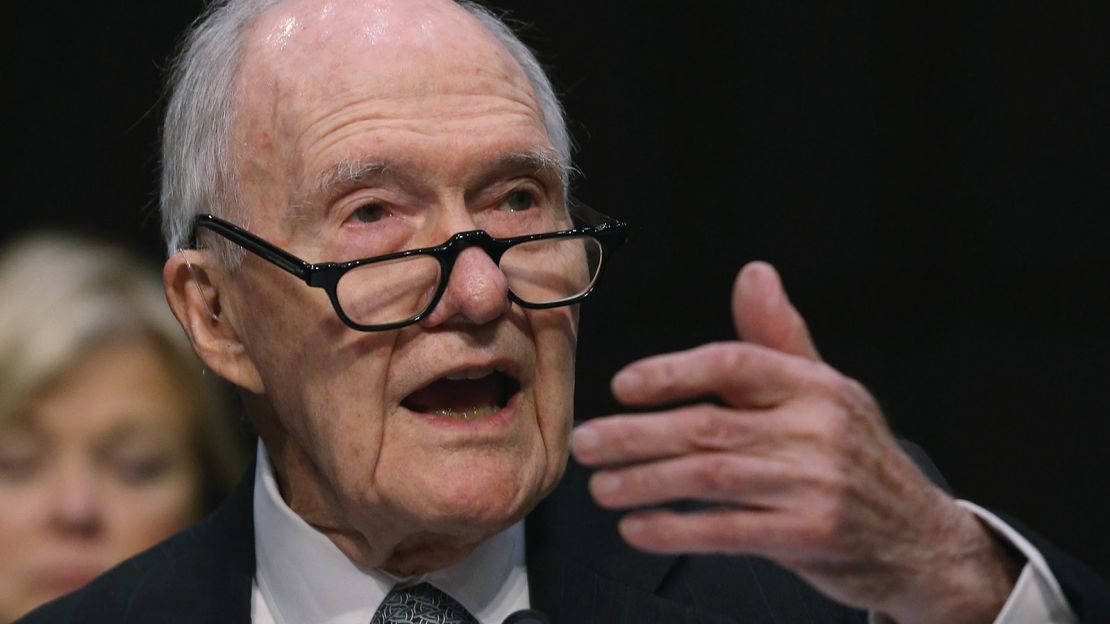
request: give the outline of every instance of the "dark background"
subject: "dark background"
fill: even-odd
[[[498,3],[526,24],[523,37],[539,51],[566,103],[583,175],[575,183],[579,198],[634,225],[632,237],[595,298],[584,305],[579,367],[579,417],[618,410],[607,392],[608,378],[631,359],[732,336],[728,302],[733,275],[744,262],[759,258],[776,263],[828,362],[867,384],[880,399],[895,430],[926,447],[962,497],[1015,514],[1104,573],[1110,575],[1107,444],[1110,434],[1110,329],[1110,247],[1106,243],[1110,124],[1110,22],[1103,2],[770,2],[663,4],[577,1]],[[155,205],[160,69],[179,32],[200,9],[200,1],[14,3],[4,74],[6,155],[2,242],[36,226],[65,225],[120,240],[157,262],[162,256]]]

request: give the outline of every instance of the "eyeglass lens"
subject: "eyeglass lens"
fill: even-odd
[[[410,319],[426,310],[439,287],[442,270],[440,262],[430,255],[421,254],[393,260],[368,264],[346,272],[337,284],[336,293],[340,307],[350,320],[358,324],[371,325],[396,323]],[[506,250],[502,256],[499,265],[513,294],[526,303],[540,305],[570,300],[580,296],[589,290],[598,276],[602,258],[601,242],[589,236],[544,239],[517,244]]]

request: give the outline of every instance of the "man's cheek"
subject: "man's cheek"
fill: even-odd
[[[537,373],[535,393],[536,409],[548,463],[548,479],[553,480],[559,477],[568,451],[569,437],[572,424],[577,314],[577,307],[545,311],[533,319],[532,326],[536,340]]]
[[[578,305],[546,310],[532,310],[528,315],[528,323],[536,345],[537,361],[542,365],[560,364],[564,366],[573,366],[578,324]],[[545,360],[551,360],[550,364]]]

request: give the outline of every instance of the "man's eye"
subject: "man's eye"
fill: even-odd
[[[508,211],[515,212],[527,210],[535,206],[537,202],[533,193],[525,190],[520,190],[512,192],[505,200],[504,205]]]
[[[387,216],[388,212],[385,206],[377,202],[363,205],[356,209],[352,215],[353,219],[358,222],[369,223],[379,221]]]

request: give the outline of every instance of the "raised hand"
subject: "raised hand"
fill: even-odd
[[[666,510],[634,511],[621,519],[620,532],[631,545],[649,551],[679,553],[744,553],[767,557],[794,571],[824,593],[844,603],[884,613],[899,622],[992,622],[1013,587],[1019,566],[970,513],[928,480],[893,438],[876,403],[864,387],[821,362],[802,317],[787,299],[775,270],[766,263],[750,263],[738,274],[731,307],[741,341],[717,343],[637,361],[619,372],[611,383],[615,396],[625,404],[639,406],[679,402],[712,395],[721,398],[726,407],[705,403],[645,414],[611,416],[592,420],[574,431],[573,452],[582,464],[606,468],[593,476],[589,487],[600,506],[631,509],[691,498],[711,504],[699,512],[682,513]]]

